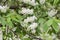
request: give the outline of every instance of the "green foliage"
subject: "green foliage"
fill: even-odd
[[[35,3],[33,2],[34,3],[30,2],[32,3],[28,2],[28,0],[26,2],[26,0],[22,2],[22,0],[9,0],[3,1],[5,0],[0,0],[0,6],[3,6],[1,7],[0,8],[0,26],[3,32],[3,39],[6,40],[10,40],[10,38],[13,40],[18,40],[18,38],[22,40],[34,40],[32,39],[38,40],[36,39],[40,40],[38,39],[47,40],[56,40],[54,39],[58,40],[59,39],[60,40],[57,36],[59,35],[56,33],[59,33],[60,25],[57,23],[60,23],[60,17],[58,17],[58,14],[60,16],[59,13],[60,15],[60,9],[59,11],[60,5],[60,0],[44,0],[46,1],[42,0],[41,0],[42,2],[42,3],[41,5],[40,0],[35,0]],[[30,29],[33,28],[34,28],[34,26],[38,26],[34,29]],[[27,30],[28,28],[29,27],[32,26],[32,27],[28,29],[30,30]],[[7,5],[6,9],[5,7],[4,4],[5,5]],[[31,8],[33,11],[34,12],[31,12]],[[35,16],[33,18],[30,16]],[[30,25],[34,23],[35,23],[34,25]],[[26,9],[24,10],[23,10],[25,7]],[[26,10],[27,8],[28,10],[26,12]],[[53,10],[51,13],[52,8]],[[22,10],[24,11],[22,12],[21,13]],[[57,14],[56,12],[57,9]],[[28,14],[31,13],[33,14]],[[50,13],[52,14],[47,14]],[[56,13],[55,15],[53,14]],[[56,36],[55,38],[53,37]],[[36,2],[36,6],[35,4]]]

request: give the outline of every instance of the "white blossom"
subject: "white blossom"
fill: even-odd
[[[27,34],[22,38],[28,38],[30,36]]]
[[[45,0],[40,0],[40,4],[44,4],[45,2]]]
[[[9,40],[12,40],[12,38],[9,38]]]
[[[53,32],[52,34],[52,39],[55,39],[56,37],[56,36]]]
[[[23,22],[21,22],[21,26],[23,27],[27,27],[28,26],[27,23]]]
[[[33,23],[29,26],[28,26],[27,30],[29,31],[30,30],[34,30],[38,25],[38,24],[34,22],[35,23]]]
[[[59,28],[60,27],[60,23],[58,23]]]
[[[40,34],[40,37],[43,39],[48,40],[52,40],[52,36],[51,38],[50,34],[44,33],[46,34]],[[44,37],[45,37],[45,38],[44,39]]]
[[[23,8],[22,9],[21,13],[24,14],[33,14],[33,9]]]
[[[53,9],[49,11],[48,12],[48,16],[53,17],[57,12],[57,10]]]
[[[6,12],[9,7],[6,6],[8,5],[2,6],[0,4],[0,8],[1,12],[6,13]]]
[[[60,26],[60,23],[57,24]]]
[[[27,3],[31,2],[29,1],[31,0],[22,0],[22,2]]]
[[[31,16],[33,17],[27,17],[27,19],[24,19],[24,21],[25,23],[32,22],[37,19],[35,16]]]
[[[58,26],[60,30],[60,23],[58,23]]]
[[[17,27],[15,27],[11,29],[14,31],[16,31]]]
[[[20,38],[15,35],[13,38],[13,40],[22,40]]]
[[[22,0],[22,2],[29,4],[33,6],[37,5],[38,3],[34,1],[36,0]]]
[[[33,6],[38,5],[37,1],[36,3],[35,0],[31,0],[29,4],[31,4]]]
[[[40,34],[40,36],[43,40],[45,36],[45,40],[53,40],[57,38],[56,34],[52,33],[52,35],[51,35],[47,33],[43,34]]]
[[[34,29],[30,31],[34,34],[35,32],[36,34],[36,30]]]

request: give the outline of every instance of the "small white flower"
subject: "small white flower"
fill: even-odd
[[[34,1],[36,0],[22,0],[22,2],[29,4],[33,6],[37,5],[38,4]]]
[[[60,23],[58,23],[58,26],[60,30]]]
[[[37,23],[33,23],[29,26],[28,26],[27,30],[30,31],[28,30],[33,30],[39,25]]]
[[[17,27],[15,27],[11,30],[16,31]]]
[[[24,19],[24,21],[25,23],[32,22],[37,19],[35,16],[31,16],[33,17],[27,17],[27,19]]]
[[[33,14],[33,9],[22,8],[22,9],[21,13],[24,14]]]
[[[27,23],[23,22],[21,22],[21,26],[23,27],[27,27],[29,25]]]
[[[57,10],[53,9],[49,11],[48,12],[48,16],[53,17],[57,12]]]
[[[27,34],[22,38],[28,38],[30,36]]]
[[[60,23],[58,23],[59,28],[60,27]]]
[[[9,40],[12,40],[12,38],[9,38]]]
[[[57,24],[60,26],[60,23]]]
[[[34,29],[30,31],[34,34],[35,32],[36,34],[36,30]]]
[[[18,37],[16,37],[16,34],[13,38],[13,40],[22,40]]]
[[[45,2],[45,0],[40,0],[40,4],[44,4]]]
[[[8,5],[2,6],[0,4],[0,8],[1,12],[5,13],[9,7],[6,6]]]
[[[33,6],[38,5],[37,1],[36,3],[35,0],[31,0],[29,4]]]
[[[27,3],[31,2],[29,1],[31,0],[22,0],[22,2]]]
[[[56,37],[56,36],[53,32],[52,34],[52,39],[55,39]]]

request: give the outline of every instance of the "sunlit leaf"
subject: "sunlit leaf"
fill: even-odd
[[[52,24],[53,23],[53,19],[48,20],[46,23],[45,22],[43,26],[44,32],[48,32],[48,30]]]
[[[55,32],[58,32],[59,30],[59,28],[57,23],[54,19],[52,26],[54,28]]]

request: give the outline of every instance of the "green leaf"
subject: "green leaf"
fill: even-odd
[[[16,17],[19,21],[19,22],[24,18],[22,16],[17,14]]]
[[[38,21],[38,23],[44,23],[45,20],[42,18],[41,17]]]
[[[7,21],[8,26],[12,28],[13,26],[13,24],[10,17],[9,18],[8,16]]]
[[[6,24],[5,18],[1,17],[0,16],[0,21],[3,26],[7,25]]]
[[[46,32],[47,32],[49,28],[50,27],[46,25],[48,24],[44,24],[43,27],[43,31]]]
[[[53,19],[51,19],[46,22],[47,26],[48,26],[52,25],[53,21]]]
[[[56,5],[59,1],[60,0],[54,0],[53,5]]]
[[[53,22],[53,19],[48,20],[46,23],[45,22],[43,26],[44,32],[48,32],[49,30],[49,26],[51,26]]]
[[[52,26],[54,28],[55,32],[58,32],[59,30],[59,28],[57,23],[54,19]]]
[[[19,20],[13,17],[12,16],[12,20],[17,21],[15,22],[19,22]]]
[[[60,20],[58,19],[53,19],[57,22],[60,23]]]

